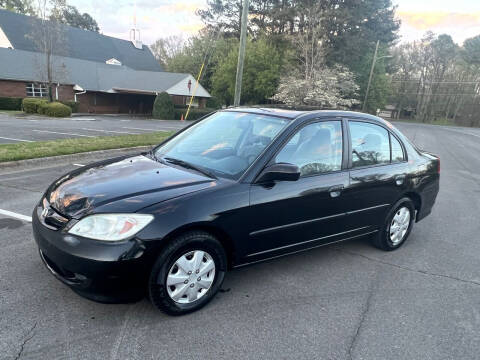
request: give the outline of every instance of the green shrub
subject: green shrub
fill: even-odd
[[[170,120],[174,119],[175,113],[174,105],[172,100],[170,96],[167,92],[163,92],[158,94],[155,100],[153,107],[152,115],[154,118],[166,120]]]
[[[45,114],[46,109],[49,104],[50,103],[46,101],[44,102],[40,102],[37,106],[37,113],[42,115],[46,115]]]
[[[70,107],[72,112],[73,113],[74,113],[78,112],[79,102],[77,102],[72,100],[70,101],[60,101],[61,103]]]
[[[72,111],[70,107],[59,102],[53,102],[42,106],[42,110],[43,110],[45,115],[53,117],[70,117]]]
[[[44,99],[32,98],[24,98],[22,102],[22,108],[25,113],[38,113],[38,107],[40,104],[44,104],[48,102],[48,101]]]
[[[206,102],[206,108],[216,109],[220,109],[222,105],[220,101],[215,97],[210,97],[212,98],[208,98]]]
[[[215,111],[215,109],[207,108],[201,108],[199,109],[195,108],[191,108],[187,120],[196,120],[214,111]],[[187,108],[183,108],[185,109],[175,109],[175,114],[174,119],[176,120],[180,120],[181,118],[182,113],[184,117],[184,119],[187,112]]]
[[[21,110],[22,102],[23,99],[18,97],[0,97],[0,110]]]

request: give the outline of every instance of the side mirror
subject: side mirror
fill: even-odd
[[[257,178],[256,182],[258,183],[276,181],[274,180],[283,181],[295,181],[299,179],[300,175],[300,171],[298,166],[288,163],[277,163],[269,166],[264,169]]]

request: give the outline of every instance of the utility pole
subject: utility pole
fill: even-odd
[[[366,91],[362,108],[362,111],[365,111],[367,101],[370,87],[374,69],[377,58],[377,54],[379,45],[379,40],[377,40],[376,46],[372,63],[370,73]]]
[[[236,78],[235,89],[234,102],[234,106],[240,106],[241,90],[243,73],[243,69],[245,52],[246,41],[247,31],[248,9],[249,5],[249,0],[243,0],[243,4],[241,22],[241,29],[239,50],[237,66]]]

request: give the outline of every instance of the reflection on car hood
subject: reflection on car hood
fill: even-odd
[[[177,167],[168,166],[144,156],[124,157],[96,163],[70,172],[53,183],[47,191],[46,196],[52,207],[62,214],[71,217],[78,218],[93,212],[135,212],[147,206],[195,191],[217,185],[215,181],[203,175]]]

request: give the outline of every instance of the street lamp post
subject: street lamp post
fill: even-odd
[[[384,58],[388,58],[392,57],[391,55],[387,55],[379,57],[377,57],[378,49],[379,45],[379,41],[377,41],[373,59],[370,71],[369,78],[365,95],[362,107],[362,111],[365,111],[367,101],[370,87],[373,76],[374,68],[377,60]]]

